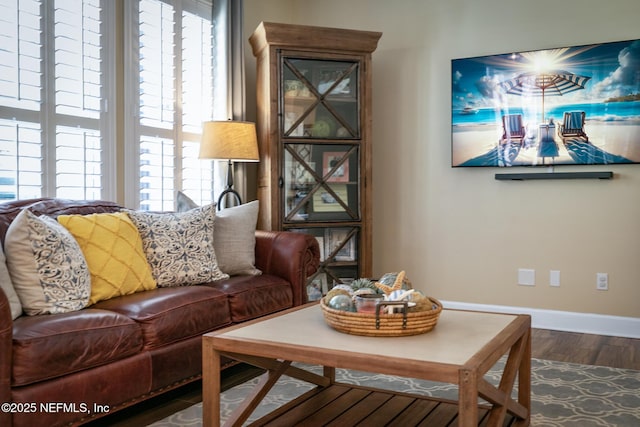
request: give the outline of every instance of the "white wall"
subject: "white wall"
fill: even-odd
[[[592,180],[501,182],[494,180],[495,169],[452,169],[450,163],[451,59],[464,57],[640,38],[640,3],[636,0],[579,0],[520,2],[501,0],[330,0],[245,0],[245,26],[248,37],[261,20],[378,31],[384,32],[373,58],[374,269],[375,274],[404,269],[416,288],[443,300],[634,317],[640,317],[640,165],[580,167],[580,170],[613,170],[616,179],[609,181]],[[519,267],[536,269],[536,287],[523,287],[516,284]],[[255,89],[255,62],[247,45],[248,93]],[[595,287],[596,272],[609,272],[609,291],[597,291]],[[561,285],[558,289],[547,286],[550,269],[561,270]],[[255,101],[249,96],[249,118],[255,117]],[[577,169],[556,167],[557,171]]]

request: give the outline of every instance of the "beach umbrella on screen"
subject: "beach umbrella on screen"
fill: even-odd
[[[546,96],[561,96],[582,89],[591,77],[582,76],[562,70],[554,70],[550,71],[530,72],[520,74],[512,78],[499,83],[499,86],[508,94],[512,94],[522,96],[540,96],[542,99],[542,119],[543,123],[545,119],[544,110],[544,101]]]

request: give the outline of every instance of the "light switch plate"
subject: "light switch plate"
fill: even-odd
[[[559,287],[560,285],[560,271],[558,270],[550,270],[549,281],[549,285],[555,287]]]

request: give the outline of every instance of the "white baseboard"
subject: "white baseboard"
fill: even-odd
[[[532,318],[532,327],[536,328],[572,332],[633,338],[640,338],[640,318],[605,315],[589,313],[582,313],[551,310],[520,307],[480,304],[440,300],[445,308],[478,311],[483,311],[514,314],[529,314]]]

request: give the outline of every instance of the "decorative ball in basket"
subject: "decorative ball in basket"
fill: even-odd
[[[414,290],[404,271],[397,273],[387,273],[380,280],[373,282],[367,279],[357,279],[349,285],[338,285],[333,288],[321,300],[320,304],[326,323],[337,331],[355,335],[395,337],[421,334],[431,331],[436,325],[443,305],[434,298],[425,296],[418,291]]]

